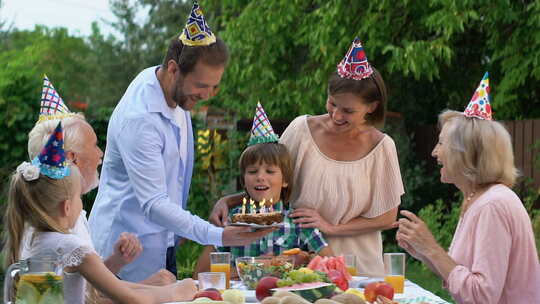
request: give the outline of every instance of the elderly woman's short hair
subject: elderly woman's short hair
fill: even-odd
[[[460,112],[447,110],[439,115],[439,125],[442,130],[443,125],[448,128],[443,146],[447,148],[445,155],[447,172],[453,176],[464,176],[467,180],[475,185],[484,185],[496,183],[500,183],[512,187],[514,184],[518,175],[518,171],[515,167],[513,149],[510,135],[504,126],[499,122],[466,117]]]
[[[42,148],[46,143],[49,137],[53,133],[60,120],[62,124],[64,135],[64,149],[67,151],[78,151],[78,147],[80,147],[84,139],[81,135],[82,126],[87,123],[83,114],[79,113],[73,113],[73,115],[62,119],[53,119],[40,122],[35,125],[28,135],[28,152],[30,159],[32,159],[39,154]]]

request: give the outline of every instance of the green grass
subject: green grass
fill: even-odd
[[[442,287],[442,280],[438,277],[426,267],[420,263],[416,261],[410,261],[407,263],[406,276],[407,278],[423,288],[435,294],[445,300],[451,303],[455,303],[447,290]]]

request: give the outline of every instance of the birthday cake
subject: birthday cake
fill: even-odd
[[[238,213],[233,215],[231,220],[234,224],[239,222],[244,223],[264,225],[270,225],[275,223],[279,223],[283,221],[283,214],[280,212],[271,212],[267,213],[247,214]]]
[[[283,221],[283,214],[279,211],[275,211],[273,208],[273,203],[272,198],[267,205],[265,198],[260,202],[258,208],[256,202],[250,199],[249,202],[249,209],[247,205],[247,201],[244,197],[241,212],[236,214],[232,215],[231,219],[232,223],[243,223],[265,225],[270,225],[275,223],[279,223]]]

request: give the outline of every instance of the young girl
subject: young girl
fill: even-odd
[[[6,266],[23,259],[42,256],[55,256],[63,268],[64,296],[65,303],[75,304],[84,303],[85,279],[98,289],[116,302],[123,303],[158,303],[191,300],[196,292],[196,288],[192,279],[161,287],[147,286],[121,281],[108,270],[98,255],[82,240],[76,236],[68,233],[69,228],[73,228],[82,208],[81,196],[81,178],[76,166],[65,165],[62,130],[60,122],[43,150],[31,163],[23,162],[11,177],[5,222],[7,234],[5,250]],[[28,256],[20,257],[22,235],[25,225],[32,225],[35,230],[29,244]]]
[[[318,229],[308,228],[301,228],[288,216],[289,212],[288,203],[292,188],[292,179],[293,171],[292,162],[287,148],[283,145],[278,143],[278,137],[273,131],[269,121],[262,107],[259,102],[251,133],[251,137],[247,147],[240,156],[239,164],[241,176],[241,182],[247,194],[247,201],[252,200],[256,202],[266,201],[266,206],[271,202],[274,211],[282,211],[284,215],[283,226],[262,238],[258,241],[244,247],[218,247],[217,250],[223,252],[231,252],[231,260],[243,256],[280,255],[283,251],[294,248],[299,248],[304,251],[314,252],[323,256],[332,256],[333,253]],[[210,252],[215,251],[213,246],[207,246],[199,259],[195,273],[206,271],[210,269],[209,256]],[[241,213],[241,206],[231,209],[230,214]]]

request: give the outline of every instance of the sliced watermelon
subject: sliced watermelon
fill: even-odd
[[[317,282],[307,283],[296,284],[289,286],[278,288],[272,289],[273,292],[282,291],[288,291],[296,294],[307,300],[307,301],[314,302],[319,299],[323,298],[327,298],[333,295],[336,288],[334,284],[329,283]]]
[[[326,257],[316,256],[308,265],[307,267],[313,270],[318,271],[324,272],[328,274],[331,270],[335,270],[340,272],[347,281],[351,281],[352,277],[347,270],[345,263],[344,256],[330,257]]]

